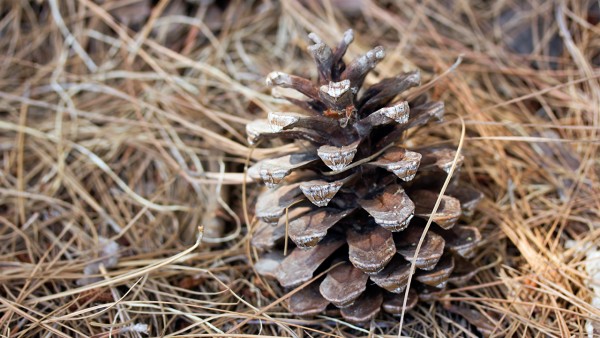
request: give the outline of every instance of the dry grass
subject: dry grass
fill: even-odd
[[[401,334],[414,337],[474,336],[468,324],[448,310],[450,304],[466,305],[489,318],[495,337],[586,337],[592,318],[600,331],[600,309],[591,306],[593,282],[587,272],[585,246],[600,243],[600,81],[600,12],[597,1],[574,0],[440,1],[402,1],[402,5],[365,2],[361,8],[353,8],[354,1],[233,2],[229,7],[189,5],[187,15],[159,0],[152,13],[142,6],[128,12],[115,8],[127,1],[55,0],[44,2],[0,1],[0,335],[14,337],[49,336],[202,336],[207,337],[290,336],[399,336],[398,318],[385,318],[363,329],[324,315],[307,321],[286,314],[283,290],[258,278],[248,262],[250,252],[240,196],[243,165],[250,152],[243,132],[245,123],[282,104],[269,96],[262,79],[271,69],[314,76],[306,50],[306,32],[315,31],[331,43],[347,28],[355,28],[356,41],[348,53],[353,57],[378,43],[386,47],[387,57],[367,82],[404,70],[421,69],[426,81],[447,70],[461,54],[463,64],[431,90],[432,96],[446,101],[447,111],[460,115],[467,125],[464,152],[467,159],[462,174],[487,195],[473,222],[486,231],[484,250],[475,260],[482,270],[468,286],[448,291],[445,304],[424,304],[407,315]],[[448,140],[456,145],[462,125],[452,114],[446,121],[414,136],[415,142]],[[250,157],[255,160],[278,150],[255,150]],[[255,185],[248,185],[248,196],[254,196]],[[150,14],[147,22],[136,19]]]

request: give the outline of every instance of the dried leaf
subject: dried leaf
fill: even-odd
[[[319,242],[316,246],[308,249],[296,248],[283,260],[276,272],[276,278],[283,287],[294,287],[312,278],[314,272],[332,253],[343,245],[344,241],[340,238],[332,237]]]
[[[347,240],[349,247],[349,259],[353,265],[360,269],[367,274],[372,274],[377,273],[385,267],[395,254],[396,250],[391,232],[379,226],[374,226],[367,229],[361,229],[361,231],[350,229],[347,234]]]
[[[360,206],[364,208],[374,219],[376,223],[390,231],[402,231],[407,227],[414,213],[416,207],[400,185],[389,185],[383,192],[378,195],[368,199],[363,199],[359,201]]]
[[[361,270],[346,262],[336,267],[329,272],[319,287],[321,294],[329,301],[339,308],[343,308],[352,304],[366,289],[366,283],[368,279],[368,275],[364,274]]]

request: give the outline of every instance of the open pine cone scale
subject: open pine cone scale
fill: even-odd
[[[252,244],[262,255],[255,267],[260,274],[276,278],[284,288],[297,287],[334,264],[338,264],[324,276],[290,298],[289,311],[299,315],[321,314],[329,305],[340,308],[341,315],[349,321],[362,322],[372,319],[381,310],[398,315],[403,309],[403,292],[406,288],[413,260],[417,269],[410,290],[407,309],[416,305],[419,299],[429,300],[449,282],[465,282],[475,271],[468,261],[481,237],[476,227],[460,225],[460,220],[471,215],[482,194],[453,178],[435,214],[431,213],[442,185],[456,157],[455,149],[435,147],[408,149],[401,146],[406,130],[426,124],[430,120],[443,118],[442,102],[427,102],[422,95],[411,101],[403,100],[402,93],[420,84],[419,72],[411,72],[388,78],[363,90],[361,88],[367,75],[385,56],[383,48],[377,47],[346,65],[342,59],[354,36],[350,29],[334,51],[314,34],[308,35],[314,43],[307,49],[313,54],[318,70],[317,84],[298,76],[275,72],[268,75],[266,84],[294,89],[306,96],[305,100],[288,98],[304,112],[271,112],[267,118],[247,124],[248,141],[252,144],[273,138],[290,139],[302,144],[303,151],[257,162],[247,171],[250,177],[265,183],[268,189],[258,197],[255,214],[259,221],[253,235]],[[414,259],[417,244],[429,216],[435,221],[426,236],[418,256]],[[287,227],[288,238],[295,245],[285,257],[282,252]]]

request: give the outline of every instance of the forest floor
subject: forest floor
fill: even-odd
[[[0,258],[0,337],[54,336],[58,337],[161,336],[232,337],[273,336],[341,337],[346,336],[474,337],[479,334],[464,317],[452,312],[452,304],[460,304],[486,323],[488,335],[498,337],[600,337],[600,9],[597,0],[514,0],[498,1],[468,0],[379,2],[375,1],[167,1],[52,0],[46,1],[0,1]],[[371,83],[401,71],[420,69],[424,84],[444,73],[459,60],[460,64],[431,88],[431,97],[446,102],[446,121],[433,125],[418,141],[445,140],[458,145],[464,127],[463,150],[465,161],[461,174],[486,195],[472,220],[485,234],[481,252],[472,260],[480,270],[467,286],[448,288],[440,302],[421,304],[409,312],[400,331],[398,317],[383,317],[361,327],[328,315],[297,319],[286,311],[286,291],[255,274],[244,205],[253,203],[260,186],[244,183],[243,167],[276,151],[267,149],[249,149],[244,129],[246,124],[286,105],[271,96],[263,78],[273,70],[315,77],[307,34],[314,31],[332,45],[351,27],[356,37],[347,54],[352,58],[380,44],[387,56],[365,82]]]

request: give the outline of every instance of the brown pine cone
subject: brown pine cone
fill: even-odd
[[[374,317],[381,309],[392,314],[400,313],[416,247],[456,155],[454,149],[437,147],[410,149],[402,147],[406,130],[426,124],[432,118],[441,119],[444,112],[443,102],[427,102],[425,95],[406,102],[401,93],[420,84],[419,72],[402,73],[361,90],[365,77],[385,56],[383,48],[377,47],[347,64],[342,59],[354,37],[350,29],[334,51],[315,34],[308,35],[315,44],[308,47],[316,62],[319,76],[317,85],[307,79],[279,72],[268,74],[267,85],[294,89],[306,96],[306,100],[287,98],[291,102],[301,108],[303,112],[270,112],[267,120],[256,120],[247,125],[248,140],[252,144],[271,138],[290,139],[301,145],[301,152],[260,161],[249,168],[249,176],[266,184],[268,189],[260,195],[256,204],[256,216],[259,220],[251,242],[263,255],[256,265],[259,273],[276,278],[284,288],[293,288],[309,280],[317,273],[342,262],[321,278],[290,298],[289,309],[296,315],[320,314],[331,304],[341,309],[342,316],[349,321],[364,322]],[[468,261],[481,237],[477,228],[457,224],[461,217],[472,213],[482,194],[464,185],[455,177],[444,195],[416,260],[407,309],[416,305],[419,299],[428,300],[449,282],[461,283],[469,279],[475,270]],[[288,255],[284,257],[283,250],[287,224],[290,243]],[[459,155],[458,166],[463,161]]]

